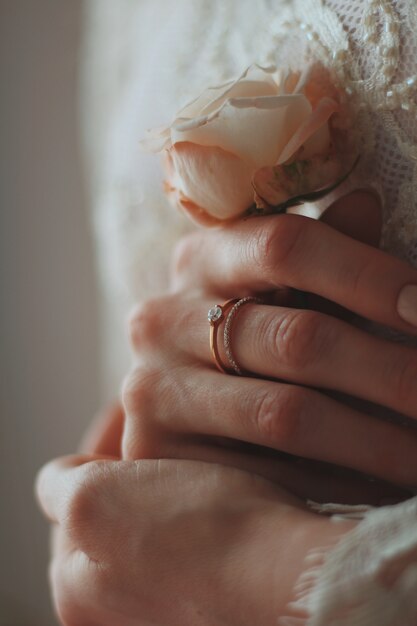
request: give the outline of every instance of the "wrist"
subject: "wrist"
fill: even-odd
[[[244,515],[244,520],[235,531],[233,550],[223,560],[221,587],[228,592],[224,595],[229,598],[229,614],[226,623],[235,626],[252,626],[257,623],[266,626],[276,626],[278,617],[282,615],[282,610],[292,598],[291,595],[299,574],[299,570],[294,563],[301,564],[305,554],[299,544],[303,534],[303,527],[299,510],[294,516],[294,508],[281,503],[277,506],[272,500],[260,500],[249,513]]]

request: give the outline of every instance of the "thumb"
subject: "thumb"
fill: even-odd
[[[324,222],[340,232],[346,235],[371,246],[378,247],[381,233],[382,223],[382,209],[380,200],[376,193],[372,191],[361,189],[340,198],[331,205],[321,216],[320,221]]]

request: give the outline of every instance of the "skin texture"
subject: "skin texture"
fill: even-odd
[[[132,315],[130,329],[137,363],[123,386],[123,409],[117,405],[96,421],[82,444],[86,455],[56,460],[41,471],[37,484],[38,501],[55,528],[51,576],[55,605],[64,626],[140,626],[273,625],[285,609],[309,548],[331,545],[355,523],[335,524],[308,511],[296,495],[325,501],[378,502],[384,498],[404,498],[402,490],[320,463],[324,461],[371,473],[399,485],[416,484],[416,441],[412,432],[370,418],[323,393],[323,389],[359,394],[414,416],[416,360],[413,351],[396,352],[395,365],[402,372],[396,380],[394,363],[385,378],[377,367],[386,349],[399,350],[354,328],[347,304],[354,313],[410,333],[416,332],[396,314],[395,299],[403,285],[417,282],[417,271],[355,239],[376,244],[380,209],[374,196],[360,192],[335,204],[325,218],[331,226],[296,216],[251,220],[213,231],[197,233],[180,244],[174,265],[172,295],[139,306]],[[227,298],[258,293],[280,307],[246,305],[236,320],[234,340],[239,363],[261,376],[242,379],[217,373],[209,357],[206,315],[209,305]],[[315,311],[291,311],[294,293],[289,287],[313,293],[308,302]],[[364,342],[372,367],[358,370]],[[359,207],[362,219],[346,218],[345,208]],[[300,460],[281,453],[281,449],[311,460]],[[279,334],[293,317],[289,333]]]
[[[49,570],[55,606],[61,623],[70,626],[265,626],[276,624],[277,616],[285,613],[295,583],[304,566],[304,558],[309,549],[319,546],[330,546],[355,525],[353,521],[337,525],[306,510],[302,502],[270,482],[243,471],[211,463],[184,461],[124,461],[112,459],[96,452],[114,447],[114,410],[102,416],[100,429],[89,435],[91,454],[60,458],[45,466],[38,476],[37,493],[41,507],[53,526],[53,556]],[[282,578],[282,562],[287,574]]]
[[[417,431],[367,415],[367,404],[346,402],[346,395],[383,406],[417,419],[417,391],[414,383],[417,373],[416,350],[385,341],[357,328],[359,315],[404,331],[415,332],[396,312],[396,297],[405,283],[417,283],[417,270],[373,247],[377,240],[379,206],[375,195],[358,191],[335,204],[325,215],[330,225],[294,215],[247,220],[218,230],[198,232],[179,244],[173,274],[173,294],[137,306],[130,319],[131,340],[136,354],[136,366],[124,384],[123,398],[126,420],[123,441],[123,458],[190,458],[231,464],[276,480],[302,497],[323,500],[379,503],[380,485],[369,488],[358,477],[327,470],[328,482],[324,484],[325,468],[318,461],[340,466],[407,488],[417,484]],[[248,294],[270,299],[271,290],[279,290],[279,306],[249,304],[243,307],[234,321],[232,342],[237,360],[250,377],[242,378],[224,375],[215,369],[209,349],[206,313],[210,306],[227,298]],[[316,310],[292,308],[293,287],[313,294],[309,300]],[[308,481],[299,481],[299,462],[276,456],[271,448],[314,461],[313,465],[301,462],[302,471],[309,473]],[[235,440],[258,447],[236,446]],[[350,236],[337,231],[342,227]],[[346,219],[347,209],[353,217]]]

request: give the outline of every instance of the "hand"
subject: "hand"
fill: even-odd
[[[381,421],[346,406],[311,388],[330,389],[361,398],[416,417],[417,393],[414,382],[417,374],[417,356],[414,350],[376,338],[341,321],[316,312],[257,305],[246,305],[235,319],[233,343],[238,362],[249,372],[297,384],[227,376],[214,370],[208,348],[207,309],[227,297],[270,291],[284,285],[312,292],[369,318],[404,331],[416,330],[400,318],[394,305],[403,285],[417,283],[417,270],[382,252],[340,233],[326,225],[306,218],[290,215],[248,220],[222,229],[197,233],[181,247],[175,282],[183,291],[200,286],[212,295],[193,296],[191,291],[147,303],[134,312],[131,323],[132,339],[140,364],[127,381],[123,397],[127,416],[123,450],[126,458],[146,458],[170,456],[228,462],[253,471],[254,455],[242,455],[241,449],[225,453],[217,438],[235,439],[354,469],[400,485],[415,485],[417,481],[417,432],[395,424]],[[255,460],[261,474],[272,477],[271,462],[264,458]],[[298,482],[291,465],[289,482]],[[279,476],[285,475],[282,466],[278,465]],[[362,494],[355,484],[353,493]],[[323,482],[320,474],[315,485]]]
[[[37,480],[38,497],[45,514],[55,526],[54,544],[50,575],[56,609],[62,623],[66,626],[213,626],[247,626],[275,624],[290,600],[294,584],[303,569],[305,555],[311,547],[332,545],[339,536],[354,526],[353,521],[336,525],[305,510],[297,500],[264,480],[240,471],[212,464],[184,461],[146,461],[134,462],[107,460],[90,455],[60,458],[44,467]],[[282,559],[286,560],[286,576],[282,577]]]

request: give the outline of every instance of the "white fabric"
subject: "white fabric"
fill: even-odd
[[[167,0],[89,0],[86,5],[85,63],[83,77],[83,117],[94,224],[97,236],[99,267],[103,291],[103,377],[106,394],[114,394],[129,364],[124,328],[126,312],[132,302],[166,289],[169,255],[180,234],[192,227],[168,206],[162,190],[162,170],[157,158],[141,153],[138,144],[147,129],[170,121],[175,111],[209,85],[234,77],[254,62],[300,67],[306,58],[316,57],[334,72],[335,79],[344,86],[357,113],[357,131],[363,155],[350,186],[375,186],[385,200],[382,247],[417,265],[417,127],[416,116],[417,42],[417,2],[411,0],[178,0],[173,4]],[[311,616],[308,620],[284,622],[312,626],[415,626],[417,622],[417,586],[417,506],[415,498],[407,503],[364,513],[364,521],[334,549],[310,575],[312,582],[300,597]]]
[[[394,626],[417,626],[417,497],[403,504],[371,510],[364,514],[359,507],[348,507],[352,510],[348,514],[343,507],[325,505],[323,513],[342,510],[343,514],[332,518],[336,521],[341,518],[363,518],[362,522],[352,531],[330,552],[316,551],[309,555],[309,567],[299,580],[295,590],[295,600],[288,609],[296,615],[303,611],[311,616],[309,620],[283,617],[278,621],[280,626]]]

